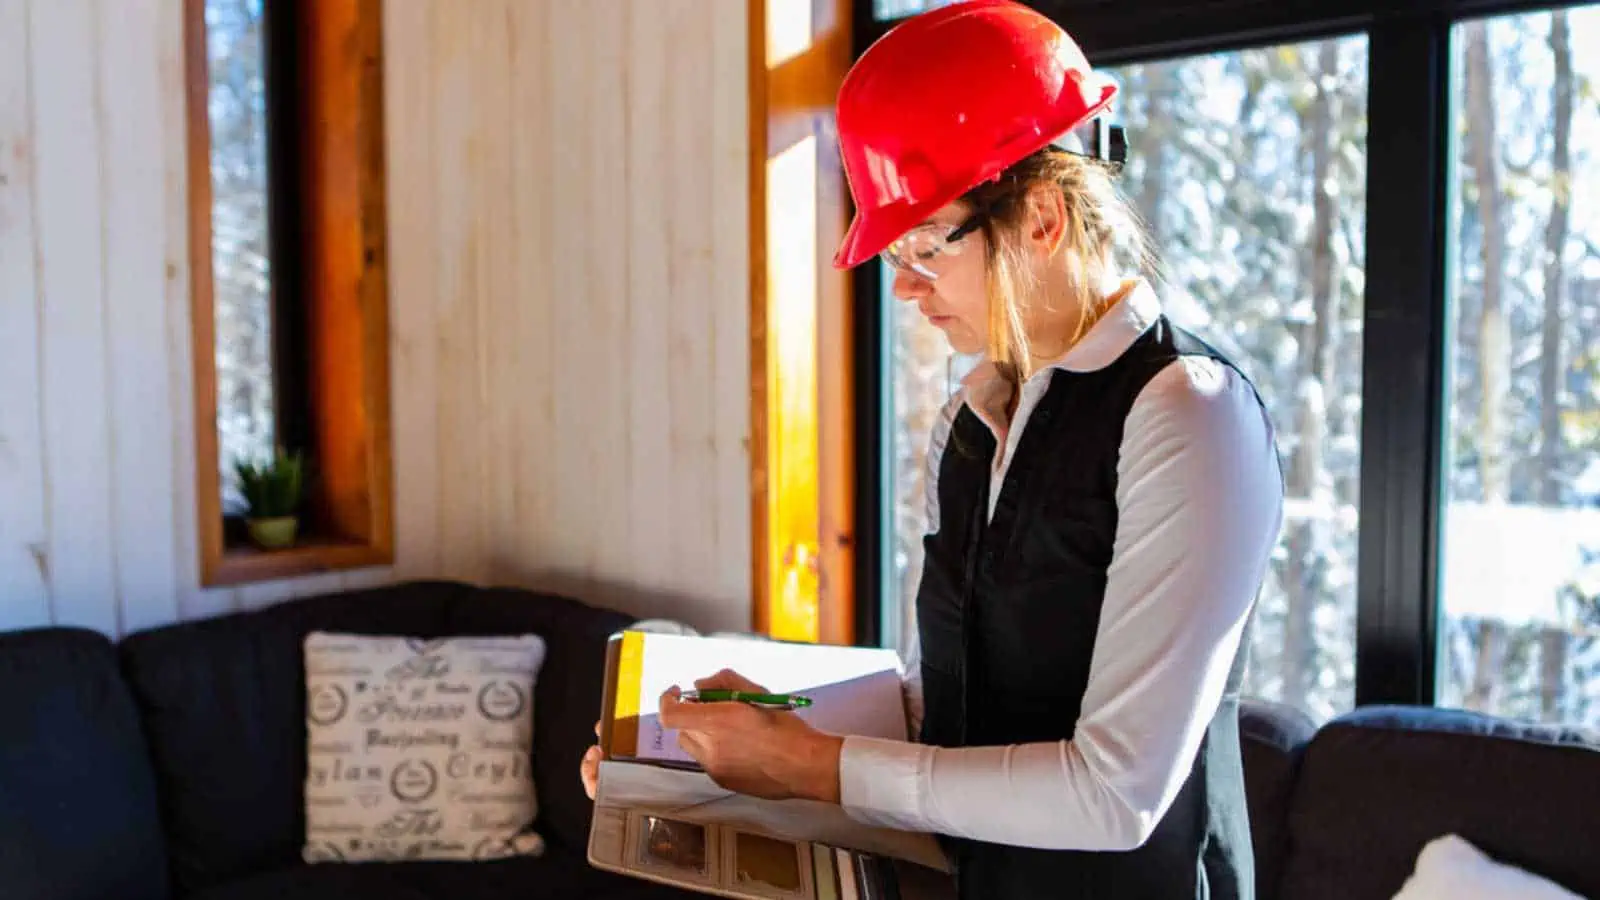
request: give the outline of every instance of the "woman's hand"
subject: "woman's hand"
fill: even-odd
[[[601,747],[597,744],[588,748],[583,757],[580,766],[580,777],[587,795],[592,802],[596,796],[599,764],[603,755]],[[595,725],[595,732],[597,739],[600,735],[601,724],[598,720]]]
[[[766,710],[741,702],[687,702],[680,700],[680,692],[675,686],[662,695],[660,717],[662,726],[679,731],[679,744],[696,760],[716,783],[732,791],[770,799],[804,798],[838,803],[839,799],[838,765],[842,739],[816,730],[789,711]],[[764,693],[766,689],[731,671],[725,670],[694,683],[697,690],[729,689]]]

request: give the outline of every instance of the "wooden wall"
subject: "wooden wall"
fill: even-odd
[[[749,358],[748,132],[745,15],[742,0],[431,0],[386,4],[388,99],[396,457],[401,571],[565,586],[647,613],[673,615],[710,627],[744,628],[750,615],[748,408]]]
[[[706,628],[746,628],[750,622],[748,164],[745,9],[739,0],[413,0],[385,5],[397,547],[396,567],[215,590],[199,588],[195,547],[180,3],[164,0],[0,0],[0,630],[61,622],[117,633],[395,577],[447,577],[561,589],[645,615],[670,615]]]

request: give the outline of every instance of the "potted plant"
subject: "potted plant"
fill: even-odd
[[[260,546],[267,549],[283,548],[293,544],[298,530],[298,514],[302,496],[304,464],[300,450],[288,455],[280,446],[269,463],[241,460],[234,464],[241,492],[247,504],[246,523],[251,538]]]

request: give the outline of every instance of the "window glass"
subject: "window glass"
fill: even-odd
[[[1129,127],[1130,157],[1124,188],[1143,216],[1163,266],[1158,288],[1175,323],[1194,330],[1234,361],[1255,382],[1274,420],[1286,481],[1285,522],[1256,611],[1245,693],[1290,704],[1321,720],[1353,707],[1361,408],[1366,157],[1367,43],[1363,35],[1177,59],[1111,70],[1124,89],[1119,117]]]
[[[208,67],[212,208],[212,266],[214,298],[218,444],[224,510],[233,509],[239,503],[232,463],[238,459],[267,460],[274,446],[273,336],[269,252],[266,72],[263,48],[263,0],[205,0]]]
[[[1454,141],[1445,488],[1437,668],[1438,702],[1528,720],[1600,726],[1600,203],[1590,186],[1600,182],[1600,109],[1595,100],[1600,61],[1584,48],[1600,47],[1600,8],[1590,7],[1462,22],[1454,29]]]
[[[949,4],[955,0],[873,0],[874,17],[881,21],[901,18]]]
[[[953,353],[942,331],[928,323],[913,303],[898,300],[890,293],[894,275],[889,265],[879,262],[886,331],[883,357],[889,369],[884,403],[886,431],[883,442],[887,455],[884,482],[891,493],[884,522],[886,570],[881,616],[883,644],[905,653],[914,623],[913,610],[922,564],[922,539],[929,529],[926,513],[926,452],[933,425],[943,407],[977,359]]]

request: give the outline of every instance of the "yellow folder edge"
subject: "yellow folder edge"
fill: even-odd
[[[623,634],[617,662],[617,678],[614,705],[612,713],[613,731],[611,746],[612,752],[631,756],[637,752],[640,714],[644,633],[630,631]]]

